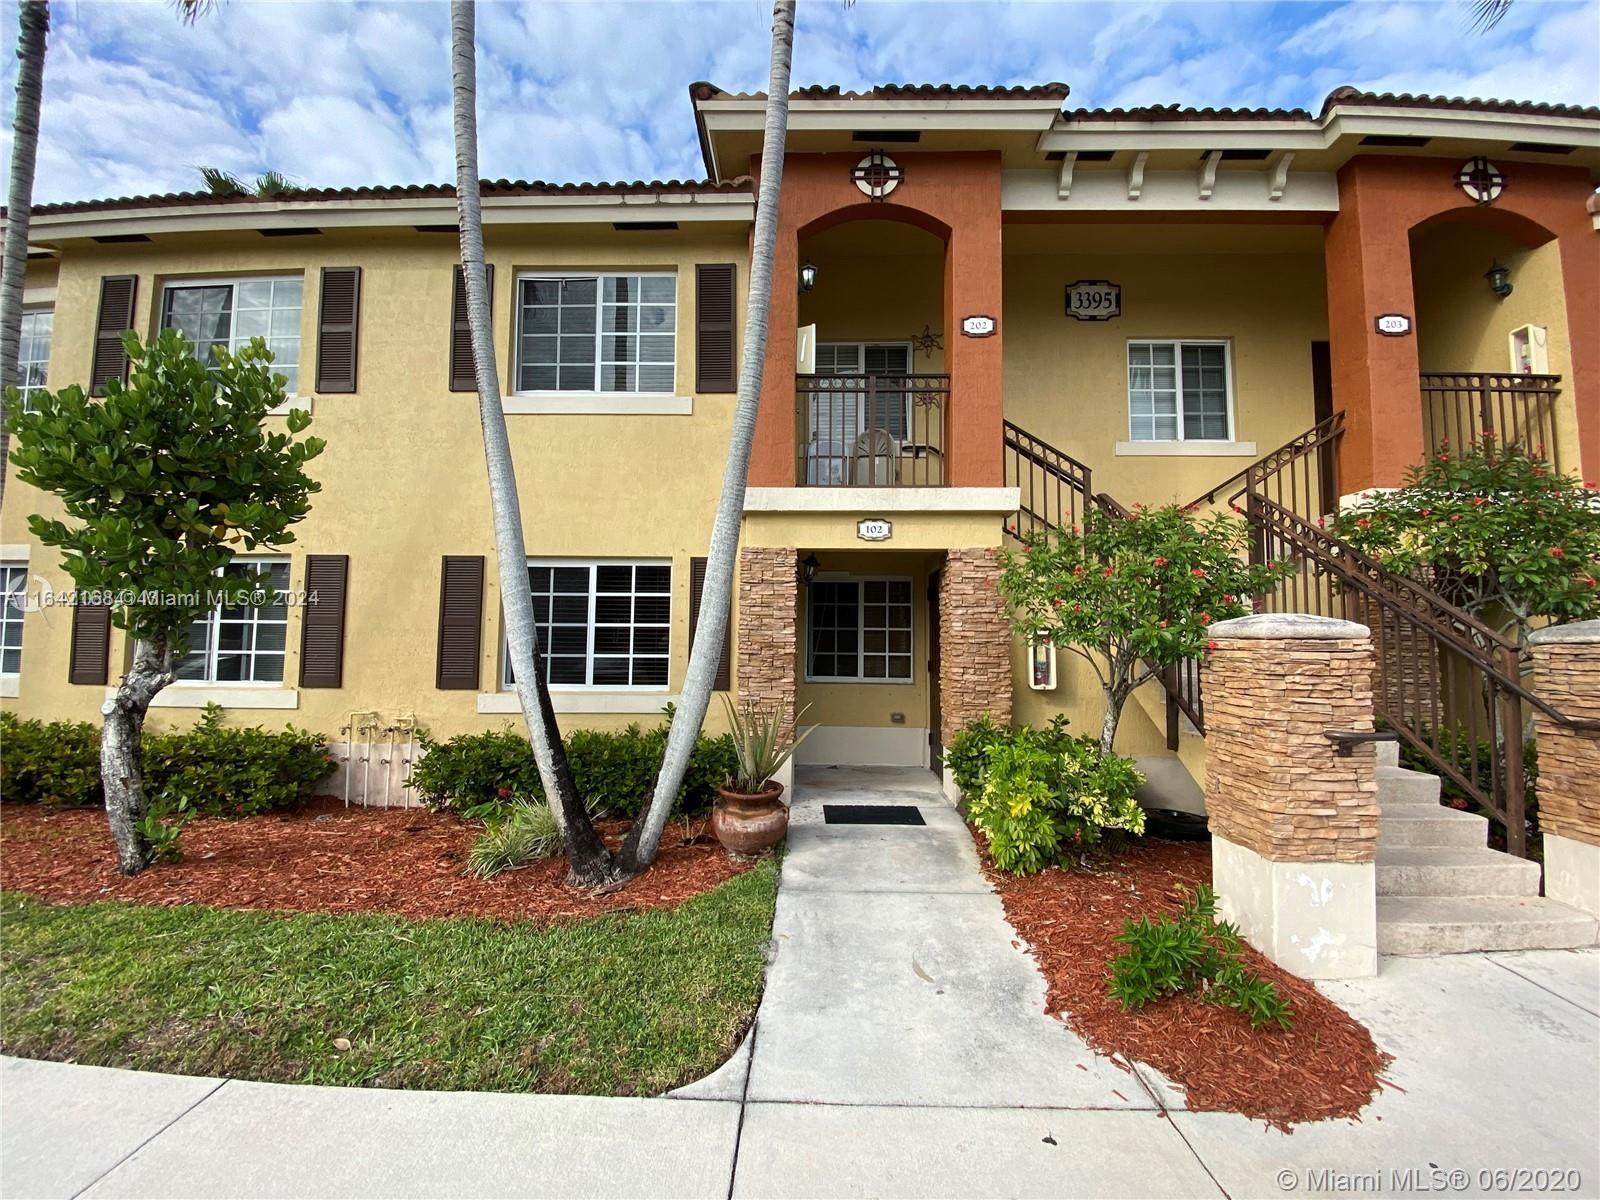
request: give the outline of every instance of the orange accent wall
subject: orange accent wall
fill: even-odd
[[[1334,401],[1346,414],[1347,427],[1340,456],[1341,492],[1400,484],[1405,469],[1422,458],[1423,440],[1416,335],[1389,338],[1375,332],[1374,319],[1382,313],[1399,312],[1415,317],[1410,242],[1412,229],[1435,217],[1485,222],[1535,245],[1553,238],[1558,240],[1571,345],[1571,373],[1563,388],[1577,411],[1580,461],[1585,478],[1600,474],[1600,242],[1585,206],[1593,187],[1588,170],[1521,163],[1501,164],[1507,187],[1493,205],[1480,208],[1453,181],[1457,165],[1450,160],[1357,155],[1339,173],[1340,210],[1328,227],[1325,246]]]
[[[998,152],[946,153],[905,152],[890,155],[905,169],[905,180],[883,201],[870,202],[850,178],[861,153],[788,155],[785,160],[761,401],[749,478],[752,486],[794,486],[796,482],[795,358],[798,299],[799,242],[804,237],[853,219],[897,220],[917,225],[945,239],[944,298],[944,346],[952,386],[947,408],[948,480],[956,486],[993,486],[1003,483],[1002,444],[1002,293],[1001,166]],[[998,333],[986,338],[962,337],[958,328],[963,317],[978,314],[995,317]]]

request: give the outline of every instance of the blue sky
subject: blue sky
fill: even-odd
[[[182,27],[163,0],[54,0],[36,200],[40,202],[192,189],[201,163],[247,174],[275,167],[305,185],[446,182],[453,174],[449,119],[448,13],[442,1],[225,0],[195,27]],[[1518,0],[1502,25],[1485,36],[1469,29],[1467,1],[1306,3],[925,2],[801,0],[794,81],[860,87],[877,82],[1070,83],[1074,107],[1155,103],[1316,107],[1335,85],[1588,104],[1600,102],[1600,0]],[[686,85],[703,77],[733,91],[765,85],[769,3],[759,0],[502,3],[479,5],[481,161],[485,176],[557,181],[701,175]],[[0,146],[8,161],[14,58],[4,54],[5,123]],[[0,3],[7,38],[16,27],[15,3]]]

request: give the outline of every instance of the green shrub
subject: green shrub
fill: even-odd
[[[141,835],[149,845],[153,862],[167,864],[179,863],[183,857],[181,838],[183,828],[192,815],[182,806],[175,808],[157,800],[136,823]]]
[[[973,797],[979,793],[988,749],[999,739],[1008,735],[1009,731],[994,724],[987,713],[965,725],[944,751],[944,766],[950,770],[957,787],[964,796]]]
[[[527,734],[510,726],[495,732],[459,735],[439,743],[427,742],[427,752],[413,769],[412,781],[429,808],[456,811],[468,819],[485,819],[503,814],[515,797],[545,799]],[[633,723],[619,731],[575,730],[564,740],[575,784],[583,803],[600,816],[635,817],[652,794],[665,749],[666,726],[645,728]],[[695,814],[709,810],[719,788],[732,774],[735,764],[732,740],[725,735],[719,738],[699,737],[676,806],[682,813]]]
[[[991,857],[1001,869],[1018,874],[1031,874],[1070,854],[1080,853],[1099,843],[1108,830],[1142,834],[1145,816],[1134,795],[1142,780],[1131,760],[1115,755],[1102,755],[1095,739],[1069,735],[1065,718],[1056,718],[1042,731],[1025,726],[1013,731],[1000,729],[984,720],[968,726],[961,736],[973,735],[961,749],[961,770],[969,776],[977,771],[976,790],[966,790],[969,818],[988,840]],[[983,746],[981,761],[974,749]]]
[[[146,786],[153,807],[195,815],[237,817],[290,807],[310,796],[314,785],[331,771],[333,762],[320,735],[291,727],[279,731],[224,725],[222,710],[213,704],[191,729],[168,733],[146,733],[142,743]],[[0,713],[0,735],[4,739],[0,777],[0,796],[7,802],[83,806],[103,805],[99,771],[99,728],[88,722],[40,722]]]
[[[1129,948],[1111,962],[1110,995],[1128,1011],[1179,992],[1198,992],[1202,1000],[1243,1012],[1255,1030],[1271,1022],[1286,1030],[1292,1027],[1292,1010],[1271,982],[1255,974],[1244,965],[1241,940],[1233,924],[1215,921],[1215,896],[1210,888],[1202,884],[1185,902],[1176,917],[1165,916],[1153,921],[1148,916],[1126,921],[1117,940]]]
[[[9,711],[0,714],[0,799],[7,803],[39,803],[62,806],[97,806],[103,804],[99,759],[99,730],[88,722],[24,720]]]
[[[560,849],[560,837],[554,815],[547,804],[518,801],[502,816],[492,818],[475,841],[469,853],[466,872],[486,879],[537,859],[550,857]]]

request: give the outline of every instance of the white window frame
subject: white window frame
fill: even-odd
[[[1127,412],[1127,434],[1130,446],[1166,445],[1183,442],[1190,442],[1201,445],[1227,445],[1233,443],[1236,435],[1234,367],[1232,356],[1232,339],[1215,337],[1128,337],[1125,343],[1123,364],[1125,404]],[[1177,388],[1176,438],[1136,438],[1133,431],[1131,406],[1132,396],[1129,355],[1134,345],[1147,346],[1163,345],[1173,347]],[[1182,349],[1186,346],[1222,346],[1224,354],[1227,432],[1222,438],[1185,438],[1184,399],[1182,368]]]
[[[557,271],[541,270],[517,272],[513,291],[514,335],[511,369],[512,395],[535,403],[523,411],[561,411],[556,408],[542,409],[536,406],[540,401],[558,403],[564,399],[581,399],[595,402],[603,407],[576,409],[569,411],[628,411],[626,407],[611,409],[605,405],[624,405],[636,399],[648,405],[677,398],[678,364],[680,346],[681,304],[677,270],[668,269],[640,269],[636,270]],[[524,281],[561,280],[596,280],[596,314],[594,374],[591,388],[585,389],[525,389],[521,388],[524,305],[521,298]],[[672,383],[664,390],[605,390],[600,387],[600,373],[604,364],[603,339],[608,334],[604,329],[604,283],[607,278],[663,278],[673,281],[672,360]],[[647,411],[681,411],[674,406],[669,409]],[[610,336],[618,336],[618,331],[611,331]]]
[[[856,575],[847,573],[819,573],[814,580],[818,582],[851,582],[863,585],[873,582],[893,583],[898,582],[906,583],[910,591],[909,651],[910,673],[907,678],[869,677],[864,674],[865,638],[866,627],[861,613],[865,604],[864,587],[858,589],[857,662],[858,676],[825,676],[812,674],[811,597],[809,590],[805,598],[804,649],[805,682],[810,683],[835,683],[904,686],[917,683],[916,605],[918,596],[913,581],[909,576],[886,575]]]
[[[188,687],[214,689],[284,689],[288,687],[289,649],[287,598],[292,583],[293,563],[288,555],[258,555],[236,555],[229,565],[282,564],[288,568],[284,585],[286,596],[285,614],[283,623],[285,634],[282,656],[284,666],[283,677],[278,680],[220,680],[216,678],[216,663],[218,652],[221,604],[215,605],[204,619],[209,626],[205,678],[175,679],[171,686],[179,688]],[[259,629],[262,623],[258,617],[252,617],[252,627]],[[253,648],[250,652],[253,661],[257,655]],[[183,659],[178,659],[174,667],[181,666]],[[216,574],[220,578],[224,573],[220,569]],[[252,607],[252,613],[260,611]]]
[[[47,316],[51,317],[52,327],[43,362],[45,369],[45,381],[37,386],[30,386],[23,382],[26,377],[26,367],[41,360],[23,360],[19,358],[18,369],[19,390],[22,400],[24,413],[33,411],[31,396],[36,392],[48,390],[49,384],[49,363],[54,341],[53,316],[54,304],[25,305],[22,312],[22,319],[24,327],[30,317]],[[28,336],[24,328],[19,338],[19,354],[23,339]]]
[[[675,565],[671,558],[559,557],[528,557],[526,567],[581,567],[589,569],[588,609],[586,620],[587,637],[585,659],[586,684],[547,684],[550,693],[624,693],[644,695],[666,695],[671,684],[674,605]],[[668,605],[666,621],[643,623],[648,628],[664,625],[667,632],[667,651],[664,656],[648,655],[642,657],[665,657],[668,678],[661,684],[632,684],[594,683],[597,583],[597,569],[604,566],[665,567],[668,571],[668,589],[664,594]],[[508,644],[503,619],[500,641],[501,662],[498,686],[503,693],[514,690]],[[630,596],[658,594],[631,592]],[[548,649],[541,645],[541,658]],[[629,629],[638,627],[637,623],[630,622]],[[635,657],[630,650],[629,661]]]
[[[304,325],[307,300],[306,272],[282,271],[261,274],[194,278],[169,278],[163,280],[156,316],[159,330],[167,329],[168,294],[173,291],[193,288],[226,287],[234,288],[243,283],[299,279],[301,287],[300,325],[296,333],[297,355],[295,387],[286,393],[286,404],[269,410],[269,415],[280,415],[292,407],[307,408],[309,399],[305,386],[304,372],[308,365],[305,361],[306,342]],[[233,333],[234,322],[230,320],[230,352],[235,353],[243,346],[235,344]],[[237,307],[229,309],[231,314],[237,314]],[[275,374],[278,363],[272,363]],[[270,345],[270,333],[265,339]]]
[[[29,579],[29,560],[9,558],[0,561],[0,584],[11,571],[19,571],[21,576],[17,591],[5,592],[0,585],[2,595],[20,595],[25,597]],[[14,618],[7,615],[11,606],[0,600],[0,629],[15,623],[25,633],[25,619],[26,609],[18,605],[18,615]],[[0,680],[15,681],[20,678],[21,670],[20,661],[24,643],[20,638],[17,646],[19,661],[18,670],[8,672],[0,664]],[[7,691],[0,694],[15,695],[15,691]]]

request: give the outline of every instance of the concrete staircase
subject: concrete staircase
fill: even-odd
[[[1435,776],[1399,768],[1395,744],[1379,745],[1378,781],[1381,812],[1376,867],[1378,950],[1385,955],[1429,955],[1488,950],[1556,949],[1595,945],[1600,939],[1600,920],[1539,895],[1540,865],[1487,848],[1488,819],[1439,805],[1440,780]]]

